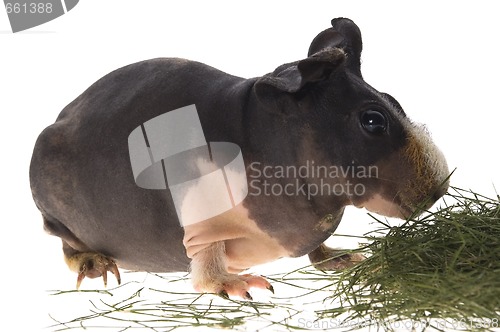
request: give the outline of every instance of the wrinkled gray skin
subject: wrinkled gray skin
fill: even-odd
[[[179,224],[168,190],[148,190],[137,187],[131,169],[127,140],[132,130],[148,120],[168,111],[195,104],[208,142],[233,142],[241,148],[249,177],[252,173],[249,167],[253,161],[264,165],[304,165],[307,160],[314,160],[317,165],[336,166],[378,166],[378,178],[360,179],[353,178],[325,179],[331,183],[350,181],[363,184],[367,191],[362,195],[318,195],[309,200],[303,196],[261,196],[248,195],[243,204],[258,227],[278,242],[293,256],[314,253],[336,228],[346,205],[362,206],[385,215],[404,216],[424,200],[430,205],[446,191],[447,167],[443,157],[427,138],[420,137],[427,134],[409,121],[399,105],[393,98],[374,89],[362,79],[360,69],[361,37],[358,27],[349,19],[334,19],[330,28],[319,34],[310,46],[308,58],[278,67],[273,73],[250,79],[235,77],[201,63],[173,58],[147,60],[121,68],[103,77],[67,106],[54,123],[41,133],[35,146],[30,171],[31,186],[34,199],[43,216],[46,230],[63,240],[66,256],[76,252],[95,251],[111,257],[123,268],[160,272],[188,270],[190,262],[183,244],[184,230]],[[362,124],[362,114],[367,110],[378,110],[386,118],[386,130],[380,134],[370,133]],[[328,213],[335,217],[326,224],[318,223]],[[268,179],[274,183],[286,184],[287,179]],[[318,179],[301,179],[306,183],[313,183]]]

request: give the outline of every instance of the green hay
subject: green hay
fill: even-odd
[[[170,291],[151,287],[145,287],[143,283],[133,281],[109,290],[73,290],[63,291],[59,290],[51,291],[52,295],[67,303],[83,302],[88,301],[87,313],[76,315],[70,318],[61,318],[59,313],[52,313],[50,316],[54,323],[47,328],[52,331],[81,330],[102,330],[117,331],[136,330],[167,331],[190,331],[194,329],[204,331],[216,331],[223,329],[244,331],[248,330],[248,326],[256,326],[260,329],[283,330],[295,329],[293,325],[286,323],[300,313],[292,304],[275,299],[271,302],[261,302],[241,301],[223,298],[215,294],[206,294]],[[178,278],[167,275],[147,274],[148,281],[164,283],[164,288],[175,288],[174,283],[180,281],[189,281],[187,276]],[[297,285],[298,290],[303,288]]]
[[[382,227],[379,232],[388,234],[366,236],[372,242],[361,250],[370,256],[366,260],[334,277],[336,287],[330,299],[338,302],[336,306],[317,312],[320,318],[344,316],[346,321],[367,321],[392,331],[401,322],[440,330],[447,329],[486,330],[499,327],[500,297],[500,207],[498,198],[492,199],[464,190],[452,188],[445,198],[455,202],[419,218],[411,218],[399,227],[392,227],[380,221]]]

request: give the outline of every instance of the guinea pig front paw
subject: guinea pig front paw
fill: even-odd
[[[222,240],[211,244],[202,250],[193,255],[191,266],[191,278],[194,289],[199,292],[214,293],[226,298],[233,296],[242,298],[248,300],[253,300],[249,292],[250,288],[257,288],[266,289],[274,293],[274,289],[266,279],[262,277],[249,274],[235,274],[228,272],[227,265],[227,257],[225,251],[225,244]]]
[[[274,290],[272,286],[265,278],[248,274],[240,275],[225,273],[217,277],[203,278],[197,280],[193,279],[193,286],[198,292],[215,293],[224,298],[235,297],[239,297],[248,300],[252,300],[252,297],[248,291],[252,288],[257,288],[266,289],[274,293]]]
[[[339,271],[344,269],[349,268],[366,259],[366,257],[359,253],[347,253],[343,250],[334,249],[330,248],[323,244],[316,249],[310,253],[309,252],[309,257],[312,264],[316,269],[321,270]]]
[[[86,252],[80,253],[80,252],[65,258],[66,262],[70,269],[78,273],[76,288],[79,289],[82,281],[85,277],[92,278],[97,278],[102,276],[105,288],[107,285],[107,272],[109,271],[114,274],[119,285],[121,282],[121,277],[117,266],[114,260],[102,254],[94,252]]]

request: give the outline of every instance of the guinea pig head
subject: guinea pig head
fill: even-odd
[[[354,194],[350,196],[351,203],[358,207],[364,207],[373,212],[387,216],[405,218],[413,214],[417,215],[434,204],[447,191],[449,183],[449,172],[446,161],[442,153],[433,142],[425,126],[413,122],[409,119],[395,100],[389,94],[380,94],[378,99],[374,98],[370,103],[359,105],[350,117],[352,121],[350,125],[351,129],[358,132],[358,136],[351,136],[352,152],[344,151],[350,158],[353,165],[358,165],[357,172],[348,178],[363,189],[360,195]]]
[[[345,189],[315,198],[319,205],[342,201],[346,205],[352,204],[386,216],[403,218],[429,207],[447,191],[449,171],[444,155],[433,142],[425,127],[415,123],[409,119],[398,102],[388,94],[379,92],[364,81],[360,69],[362,45],[360,30],[351,20],[341,18],[332,20],[332,27],[320,33],[310,45],[308,58],[278,67],[275,72],[261,78],[256,85],[256,92],[264,103],[275,100],[274,109],[280,109],[284,117],[295,119],[298,129],[289,135],[301,136],[301,143],[296,144],[297,155],[301,164],[312,160],[317,167],[324,167],[325,182],[338,189],[342,185]],[[323,185],[314,178],[316,184]]]

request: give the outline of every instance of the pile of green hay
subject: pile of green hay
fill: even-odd
[[[500,327],[500,198],[493,199],[453,187],[445,198],[445,206],[418,218],[411,218],[400,226],[392,227],[380,221],[384,235],[371,233],[367,238],[371,241],[360,250],[369,257],[357,265],[334,276],[334,294],[330,299],[335,301],[334,307],[317,312],[320,318],[343,318],[347,321],[365,322],[392,330],[400,328],[423,329],[430,327],[440,330],[491,330]]]

